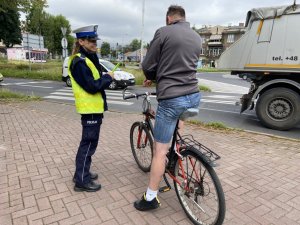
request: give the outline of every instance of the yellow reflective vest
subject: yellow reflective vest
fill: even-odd
[[[93,62],[86,57],[82,58],[80,53],[76,53],[78,54],[73,55],[69,58],[68,67],[68,75],[69,75],[71,79],[72,87],[75,99],[75,104],[77,112],[81,114],[88,114],[103,113],[104,111],[104,101],[102,96],[100,92],[98,92],[95,94],[91,94],[85,91],[74,79],[71,72],[71,68],[72,62],[75,57],[80,57],[85,60],[85,61],[87,65],[91,71],[95,80],[99,79],[100,77],[99,71],[97,69]],[[82,74],[83,77],[86,74]]]

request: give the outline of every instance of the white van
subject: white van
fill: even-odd
[[[135,78],[132,74],[125,71],[123,71],[119,68],[118,67],[114,73],[114,78],[110,86],[108,87],[111,89],[116,89],[120,87],[123,88],[130,86],[135,85]],[[62,73],[62,80],[67,83],[65,84],[70,87],[71,87],[71,80],[68,74],[68,63],[69,57],[66,57],[63,64]],[[107,71],[112,71],[115,66],[114,64],[106,60],[100,59],[99,60],[100,64],[104,73],[109,72]]]

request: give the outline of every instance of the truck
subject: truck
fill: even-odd
[[[250,88],[248,93],[243,95],[240,100],[241,106],[241,113],[248,109],[249,110],[255,109],[257,117],[263,125],[269,128],[279,130],[288,130],[297,126],[300,122],[300,44],[297,42],[300,41],[300,6],[295,0],[294,4],[283,6],[256,8],[249,11],[246,16],[245,31],[244,35],[222,53],[217,63],[217,68],[230,70],[232,75],[247,76],[251,83]]]

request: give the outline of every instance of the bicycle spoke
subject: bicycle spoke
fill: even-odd
[[[134,157],[139,167],[145,172],[149,172],[152,158],[152,146],[153,142],[149,132],[146,127],[141,126],[139,122],[135,122],[137,123],[134,123],[131,129],[130,137],[131,147]]]
[[[179,185],[178,183],[174,183],[176,190],[178,196],[182,204],[188,215],[192,217],[196,221],[200,224],[215,224],[215,222],[218,218],[219,212],[219,200],[217,191],[213,179],[207,169],[205,165],[201,163],[200,159],[197,158],[193,155],[188,155],[184,157],[183,161],[177,163],[175,171],[175,176],[179,181]],[[179,165],[177,164],[182,164],[184,171],[181,170]]]

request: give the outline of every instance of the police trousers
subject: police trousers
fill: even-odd
[[[102,124],[103,114],[82,114],[81,116],[82,132],[82,136],[76,157],[76,165],[75,176],[76,184],[81,185],[87,184],[91,181],[90,174],[90,168],[92,160],[92,156],[95,152],[98,144],[101,124]]]

